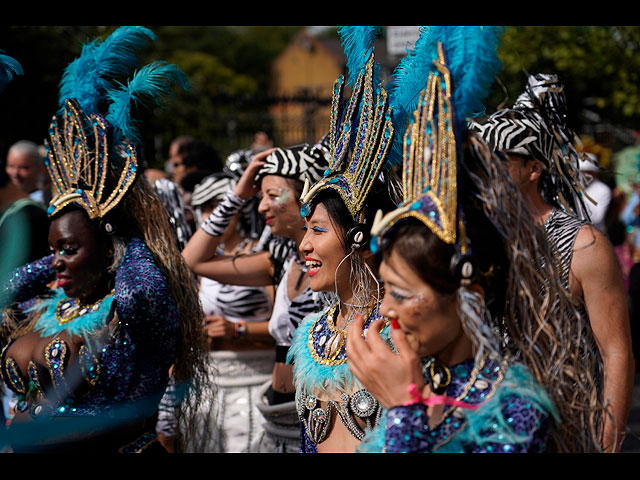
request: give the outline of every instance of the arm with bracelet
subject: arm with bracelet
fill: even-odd
[[[212,213],[190,239],[182,254],[186,262],[196,275],[207,277],[222,283],[253,286],[264,286],[273,284],[273,266],[268,252],[261,252],[239,256],[225,256],[217,254],[220,238],[233,217],[241,210],[247,200],[256,194],[257,190],[254,184],[255,175],[263,164],[263,160],[272,150],[267,150],[256,155],[251,162],[233,190],[229,190],[223,199]]]

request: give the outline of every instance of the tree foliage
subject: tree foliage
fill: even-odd
[[[626,128],[637,129],[640,121],[640,96],[638,90],[638,83],[640,79],[640,27],[631,26],[515,26],[507,28],[500,51],[503,69],[500,77],[509,95],[509,105],[521,93],[528,73],[557,73],[564,83],[570,114],[577,120],[581,111],[588,109],[607,121]],[[505,92],[496,86],[492,99],[496,104],[505,97]]]
[[[302,26],[153,26],[157,39],[144,54],[144,61],[163,60],[179,65],[187,74],[192,86],[188,92],[177,92],[176,98],[167,108],[141,112],[149,160],[156,165],[164,158],[170,139],[180,134],[196,135],[215,144],[222,155],[232,149],[243,147],[255,128],[270,128],[266,100],[272,63]],[[512,104],[523,89],[528,73],[558,73],[565,84],[572,124],[581,124],[585,110],[595,113],[602,121],[629,129],[637,129],[640,121],[640,94],[638,90],[640,71],[640,27],[630,26],[509,26],[499,52],[504,65],[500,78],[504,88],[497,84],[488,102],[488,111],[503,103]],[[117,27],[27,26],[0,26],[0,49],[17,59],[24,66],[25,76],[15,79],[0,96],[0,156],[11,143],[23,137],[41,142],[57,105],[57,87],[65,66],[79,54],[82,44],[98,35],[105,37]]]

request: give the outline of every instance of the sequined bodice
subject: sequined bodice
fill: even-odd
[[[33,314],[38,307],[41,319],[49,319],[49,323],[38,320],[37,329],[13,340],[2,349],[2,374],[6,384],[18,394],[20,406],[30,414],[67,415],[95,415],[112,409],[115,405],[133,404],[147,415],[154,412],[168,379],[168,371],[175,357],[178,322],[177,306],[170,293],[166,279],[156,266],[150,251],[140,239],[132,239],[129,243],[124,257],[116,273],[114,293],[110,303],[103,301],[104,311],[96,311],[92,321],[75,311],[62,320],[56,316],[56,309],[67,305],[59,301],[60,290],[50,291],[45,285],[53,279],[50,256],[19,268],[5,284],[3,293],[24,307],[33,297],[41,299],[27,311]]]
[[[60,413],[64,413],[68,407],[74,413],[77,404],[100,377],[101,367],[98,357],[84,343],[73,343],[66,334],[43,338],[36,332],[32,332],[9,343],[3,350],[1,358],[2,364],[2,376],[7,386],[18,395],[17,410],[22,413],[26,412],[32,415],[39,415],[54,408]],[[24,355],[24,351],[33,349],[30,356]]]

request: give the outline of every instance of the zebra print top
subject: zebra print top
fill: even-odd
[[[561,268],[563,286],[569,289],[569,273],[572,260],[574,244],[579,230],[583,226],[589,223],[554,206],[545,224],[545,228],[551,245],[557,252]]]
[[[225,284],[203,277],[201,280],[199,296],[205,315],[222,315],[229,321],[233,322],[244,321],[248,323],[265,321],[269,320],[272,309],[272,302],[264,287],[255,287]]]
[[[292,341],[294,332],[302,320],[309,314],[321,311],[324,305],[324,297],[321,293],[312,291],[309,286],[293,299],[289,298],[287,290],[287,283],[289,270],[294,259],[293,255],[286,262],[284,266],[284,272],[276,292],[272,316],[269,322],[269,332],[276,342],[277,346],[290,346]]]

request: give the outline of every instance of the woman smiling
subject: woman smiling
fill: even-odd
[[[288,356],[294,367],[297,410],[302,425],[301,452],[353,452],[364,436],[365,430],[374,426],[381,413],[378,403],[368,391],[360,386],[350,373],[347,363],[346,342],[356,316],[362,316],[368,324],[379,317],[378,309],[381,296],[374,258],[368,247],[368,233],[377,210],[390,211],[395,205],[396,180],[388,160],[393,140],[394,127],[390,112],[388,96],[376,78],[373,51],[369,47],[378,27],[340,27],[344,46],[357,45],[354,49],[346,48],[354,62],[350,67],[353,92],[346,111],[342,111],[344,81],[340,77],[335,85],[331,122],[331,163],[321,180],[304,188],[301,213],[305,220],[305,234],[299,247],[305,258],[311,290],[333,293],[333,299],[325,309],[306,318],[297,329]]]
[[[597,431],[589,424],[603,412],[598,402],[582,402],[595,396],[596,388],[585,357],[593,353],[586,344],[567,352],[564,331],[568,328],[584,328],[585,324],[559,280],[558,269],[543,231],[528,212],[524,197],[510,180],[505,168],[479,137],[464,128],[470,105],[478,106],[477,94],[493,81],[497,65],[495,51],[498,30],[493,27],[426,27],[416,47],[416,57],[427,56],[427,76],[404,140],[403,201],[393,212],[378,217],[372,228],[372,246],[381,256],[380,274],[385,284],[385,296],[379,311],[392,321],[391,336],[397,352],[392,352],[376,332],[382,322],[371,324],[366,337],[350,335],[347,342],[350,369],[386,409],[385,418],[363,442],[361,452],[502,452],[595,451],[599,448]],[[352,327],[359,332],[365,322],[359,318]],[[474,69],[468,69],[467,57],[474,59]]]
[[[68,67],[61,85],[59,115],[53,118],[48,132],[46,165],[56,191],[47,211],[51,219],[49,242],[54,253],[17,269],[2,287],[9,307],[2,319],[5,327],[11,327],[1,355],[2,378],[18,399],[15,416],[7,432],[7,442],[15,452],[163,452],[154,432],[158,403],[168,382],[170,366],[185,398],[180,413],[192,406],[190,399],[204,380],[202,318],[193,279],[177,248],[164,206],[138,171],[140,150],[130,117],[111,114],[114,110],[121,113],[141,89],[157,101],[177,84],[184,86],[187,80],[178,68],[158,61],[138,70],[127,90],[110,84],[115,69],[119,75],[137,65],[137,52],[154,34],[142,27],[121,27],[103,42],[92,42],[84,48],[81,57]],[[104,118],[96,106],[108,97],[112,110]],[[10,324],[14,313],[20,322]]]

